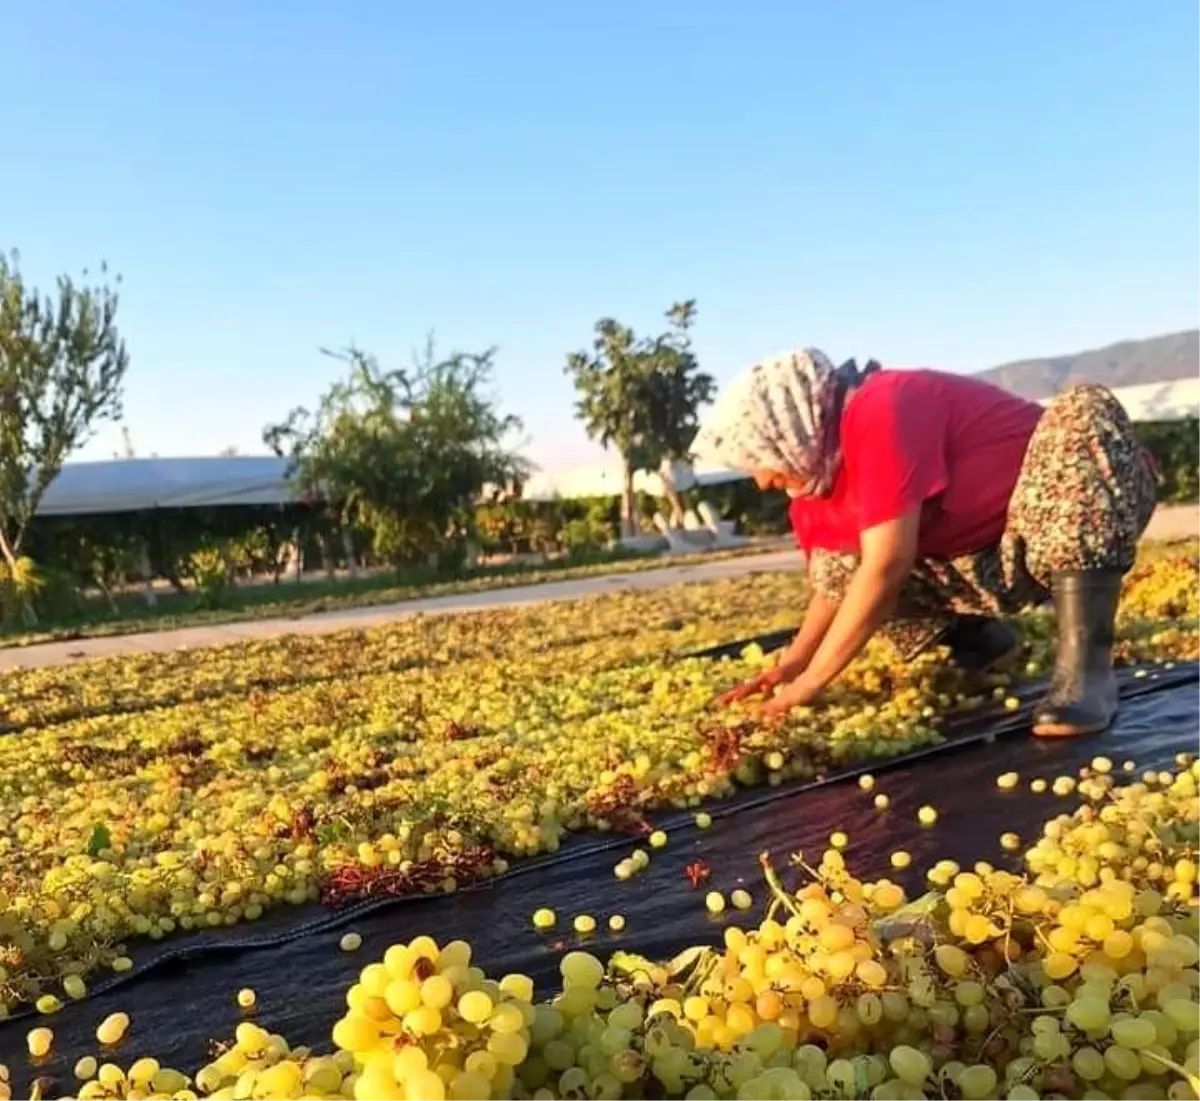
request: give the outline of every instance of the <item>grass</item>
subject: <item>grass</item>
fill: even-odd
[[[450,577],[428,569],[351,578],[246,585],[228,590],[217,608],[202,607],[198,593],[158,592],[156,606],[148,606],[139,592],[117,595],[114,606],[99,598],[91,599],[80,613],[42,621],[30,628],[18,623],[0,624],[0,649],[57,641],[125,635],[272,618],[301,618],[325,612],[613,574],[635,573],[684,564],[691,565],[755,555],[780,549],[781,543],[771,540],[738,548],[694,553],[683,558],[662,552],[644,553],[617,552],[584,563],[564,558],[540,564],[518,563],[464,570]]]

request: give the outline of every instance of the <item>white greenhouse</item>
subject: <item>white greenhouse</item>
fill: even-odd
[[[97,515],[158,509],[287,504],[297,501],[297,494],[287,480],[288,460],[272,456],[227,456],[200,458],[137,458],[67,464],[45,493],[39,509],[39,516]],[[1113,391],[1135,421],[1165,421],[1200,416],[1200,378],[1126,387]],[[540,471],[526,484],[525,497],[535,500],[620,494],[621,463],[612,460],[580,467]],[[678,487],[714,485],[739,479],[740,474],[708,463],[700,455],[693,469],[677,469],[673,477]],[[658,496],[663,485],[658,474],[638,473],[635,488]]]

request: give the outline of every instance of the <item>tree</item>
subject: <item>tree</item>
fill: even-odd
[[[577,388],[576,412],[591,439],[615,450],[622,460],[621,528],[624,536],[636,531],[634,481],[637,470],[661,470],[665,463],[687,460],[696,429],[699,406],[711,399],[716,386],[711,376],[701,372],[691,345],[690,330],[696,315],[695,300],[675,304],[666,314],[670,325],[666,333],[640,341],[631,329],[607,317],[596,324],[592,349],[568,354],[565,371]],[[678,494],[669,486],[673,512],[681,512]]]
[[[652,366],[649,376],[650,393],[647,402],[648,423],[644,448],[646,462],[651,469],[657,468],[663,481],[664,492],[671,506],[673,524],[682,523],[683,503],[675,481],[677,468],[691,459],[691,448],[698,430],[700,408],[712,401],[716,391],[716,383],[712,376],[700,370],[691,342],[690,331],[696,316],[695,299],[673,304],[666,314],[670,326],[667,332],[655,339],[650,353]]]
[[[374,357],[355,348],[329,354],[349,367],[348,377],[331,387],[313,412],[296,408],[283,423],[266,428],[263,439],[277,454],[292,457],[295,477],[308,493],[325,497],[345,522],[368,529],[378,554],[397,564],[418,559],[455,542],[464,543],[471,530],[473,504],[487,485],[500,485],[528,475],[529,465],[509,445],[521,425],[517,418],[499,413],[489,391],[495,350],[477,354],[456,353],[438,360],[431,343],[411,370],[383,370]]]
[[[26,284],[20,273],[18,254],[0,258],[0,554],[14,575],[25,537],[45,490],[60,471],[67,456],[85,442],[102,421],[120,419],[123,382],[129,358],[115,322],[119,300],[116,288],[103,282],[93,285],[77,284],[64,275],[57,279],[56,295],[43,295]],[[108,274],[101,265],[101,280]]]
[[[606,448],[613,447],[622,460],[623,474],[620,515],[622,535],[627,536],[635,533],[634,502],[634,474],[645,464],[642,448],[646,435],[646,387],[647,359],[632,330],[609,317],[596,322],[592,352],[578,351],[568,354],[565,371],[577,388],[576,414],[583,422],[589,437]]]

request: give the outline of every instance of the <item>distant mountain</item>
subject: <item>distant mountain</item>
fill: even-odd
[[[1200,329],[1146,339],[1122,342],[1099,349],[1073,354],[1011,363],[983,371],[977,376],[1032,400],[1050,398],[1072,382],[1093,382],[1113,388],[1194,378],[1200,373]]]

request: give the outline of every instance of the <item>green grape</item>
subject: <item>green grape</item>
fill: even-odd
[[[1114,1021],[1110,1030],[1114,1042],[1123,1047],[1136,1050],[1150,1046],[1156,1042],[1157,1031],[1153,1022],[1142,1018],[1127,1018],[1120,1020]]]
[[[991,1016],[986,1006],[977,1004],[966,1007],[962,1013],[962,1025],[968,1033],[974,1035],[979,1035],[989,1030],[991,1023]]]
[[[472,990],[466,992],[459,998],[457,1008],[459,1013],[465,1021],[474,1024],[482,1024],[492,1015],[494,1004],[488,994],[481,990]]]
[[[530,1026],[531,1035],[534,1043],[539,1047],[543,1046],[561,1033],[564,1025],[563,1016],[552,1006],[544,1003],[536,1006],[534,1010],[534,1018]]]
[[[560,964],[561,975],[567,984],[590,988],[596,988],[603,977],[604,971],[603,965],[592,955],[582,952],[571,952],[564,956]]]
[[[1142,1070],[1141,1060],[1137,1053],[1127,1048],[1115,1044],[1105,1049],[1103,1056],[1108,1070],[1118,1078],[1124,1081],[1131,1082],[1140,1077]]]
[[[763,1068],[762,1059],[753,1051],[736,1052],[729,1061],[726,1071],[726,1075],[731,1085],[738,1088],[756,1079]]]
[[[965,1007],[981,1005],[985,997],[985,990],[981,983],[970,980],[964,980],[957,983],[954,988],[954,996],[957,1003],[961,1006]]]
[[[805,1044],[797,1048],[792,1057],[792,1063],[795,1070],[812,1090],[821,1090],[826,1088],[826,1072],[828,1061],[824,1049],[812,1044]]]
[[[959,1074],[956,1083],[962,1097],[968,1101],[977,1101],[994,1096],[998,1081],[996,1073],[992,1067],[980,1063],[965,1067]]]
[[[756,1076],[740,1084],[733,1095],[738,1101],[752,1101],[752,1099],[765,1097],[769,1092],[760,1078]]]
[[[612,1072],[602,1071],[593,1078],[588,1087],[588,1096],[599,1101],[619,1101],[623,1094],[623,1083]]]
[[[572,1097],[586,1097],[586,1092],[589,1081],[588,1075],[581,1067],[571,1066],[562,1072],[558,1081],[558,1096],[567,1098]]]
[[[1107,998],[1095,997],[1078,997],[1066,1007],[1066,1018],[1077,1027],[1088,1032],[1107,1029],[1110,1018],[1110,1012]]]
[[[856,1096],[857,1075],[855,1066],[849,1059],[839,1058],[831,1061],[826,1069],[826,1080],[830,1089],[837,1097],[849,1099]]]
[[[644,1019],[644,1011],[641,1005],[636,1001],[631,1000],[619,1003],[608,1015],[608,1025],[631,1030],[639,1027]]]
[[[404,1081],[404,1097],[409,1101],[443,1101],[446,1094],[445,1083],[431,1070],[417,1072]]]
[[[645,1061],[641,1054],[634,1050],[628,1048],[617,1052],[612,1056],[609,1064],[611,1071],[620,1083],[628,1084],[638,1081],[645,1072]]]
[[[643,1039],[643,1049],[648,1057],[655,1058],[673,1048],[672,1040],[665,1023],[656,1023],[646,1030]]]
[[[1175,997],[1160,1003],[1162,1009],[1180,1032],[1195,1032],[1200,1030],[1200,1007],[1193,1001],[1180,997]]]
[[[932,1069],[928,1057],[921,1051],[909,1045],[898,1045],[889,1052],[889,1063],[897,1078],[910,1085],[919,1086],[923,1084]]]
[[[936,1001],[929,1007],[927,1012],[930,1021],[933,1025],[941,1027],[953,1027],[958,1024],[961,1016],[958,1006],[951,1002],[943,1001]]]
[[[632,1039],[632,1033],[630,1029],[609,1024],[600,1035],[598,1042],[598,1047],[603,1054],[610,1058],[618,1052],[629,1047]]]
[[[777,1101],[810,1101],[813,1093],[792,1067],[773,1067],[764,1071],[757,1080],[763,1092],[751,1094],[756,1098],[762,1097]]]
[[[1070,1065],[1077,1075],[1086,1082],[1099,1082],[1103,1078],[1108,1067],[1105,1063],[1104,1056],[1093,1047],[1081,1047],[1075,1051],[1070,1058]]]
[[[480,1099],[484,1101],[491,1097],[491,1080],[478,1074],[466,1071],[460,1071],[452,1078],[447,1088],[446,1096],[453,1101],[476,1101]]]

